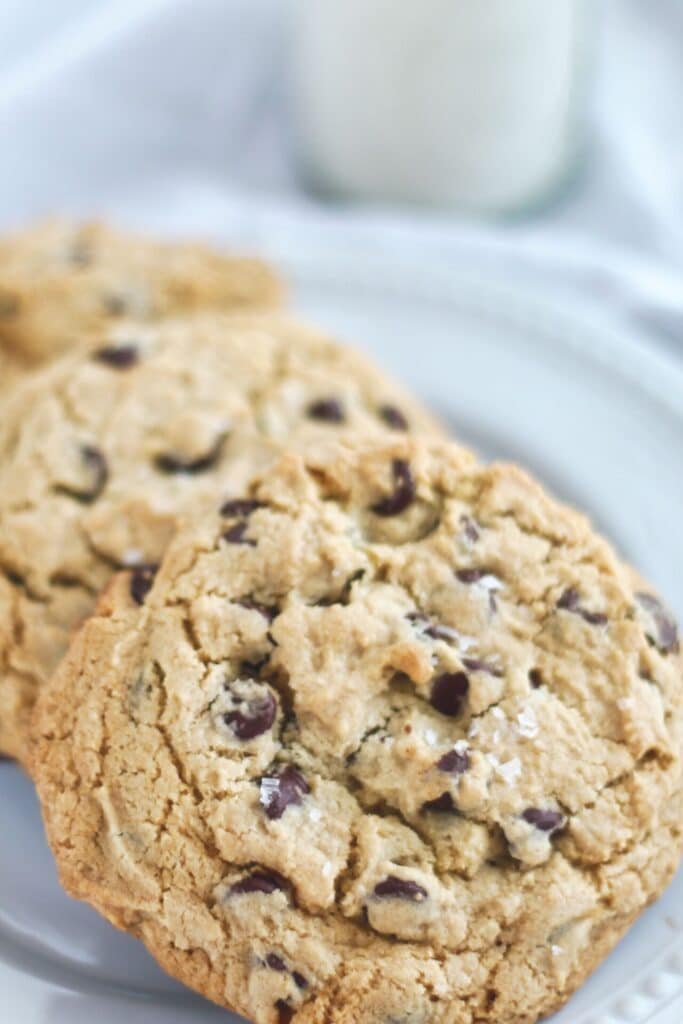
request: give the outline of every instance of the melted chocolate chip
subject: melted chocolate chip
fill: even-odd
[[[586,610],[581,610],[580,613],[581,617],[589,624],[599,626],[607,625],[608,619],[605,613],[593,612]]]
[[[132,367],[138,362],[139,354],[137,347],[131,344],[115,346],[117,345],[104,346],[95,352],[93,358],[97,361],[116,369],[127,369]]]
[[[563,817],[561,813],[550,809],[531,808],[526,808],[521,817],[527,822],[543,832],[554,832],[562,825]]]
[[[579,615],[588,623],[592,625],[606,625],[608,621],[607,616],[602,613],[596,612],[592,612],[582,608],[580,604],[580,596],[576,588],[570,587],[564,591],[557,603],[557,608],[571,612]]]
[[[457,579],[464,584],[473,584],[478,582],[484,577],[489,574],[489,570],[485,568],[470,568],[468,569],[458,570],[455,574]]]
[[[435,799],[428,801],[423,804],[421,809],[423,812],[446,813],[457,813],[457,809],[454,804],[451,794],[445,791],[442,795]]]
[[[277,704],[272,694],[268,692],[264,696],[250,700],[239,710],[234,710],[223,715],[224,723],[229,726],[238,739],[246,741],[256,738],[270,730],[275,720],[277,711]]]
[[[230,891],[230,895],[236,895],[257,893],[269,895],[277,891],[283,891],[286,887],[286,882],[284,878],[276,872],[262,871],[254,871],[231,886]]]
[[[479,671],[497,677],[502,677],[502,672],[500,668],[493,664],[484,660],[464,657],[463,662],[464,666],[470,671],[474,672]]]
[[[256,547],[257,541],[246,537],[245,535],[248,525],[245,521],[240,521],[223,533],[223,539],[229,543],[245,545]]]
[[[302,774],[292,766],[288,765],[278,773],[262,777],[261,782],[261,802],[268,818],[272,820],[280,819],[290,805],[296,806],[301,804],[304,796],[310,792],[310,787]]]
[[[270,654],[267,653],[257,660],[245,660],[241,662],[240,669],[241,674],[250,677],[257,677],[263,667],[267,664],[270,659]]]
[[[557,608],[572,611],[576,611],[579,605],[579,601],[580,599],[578,591],[574,588],[568,588],[563,593],[557,602]]]
[[[269,953],[266,957],[266,965],[273,970],[280,972],[286,972],[287,968],[285,963],[281,957],[274,953]]]
[[[314,401],[307,408],[307,414],[309,418],[320,421],[332,423],[342,423],[345,419],[345,415],[341,404],[337,399],[331,398],[327,398]]]
[[[97,499],[102,492],[107,482],[108,476],[108,467],[106,459],[102,452],[94,446],[84,445],[81,449],[81,458],[88,477],[88,484],[81,488],[68,485],[61,485],[57,486],[58,491],[84,503],[90,503]]]
[[[528,675],[529,681],[534,689],[540,688],[543,684],[544,681],[540,669],[534,668],[528,671]]]
[[[436,623],[431,625],[424,631],[426,635],[433,639],[438,639],[452,642],[455,638],[455,631],[443,624]]]
[[[387,517],[400,514],[411,504],[415,497],[415,487],[409,464],[404,459],[394,459],[392,465],[392,473],[395,485],[393,493],[381,499],[370,508],[376,515]]]
[[[307,988],[309,984],[307,979],[298,971],[292,971],[292,977],[295,983],[299,989],[303,990]]]
[[[430,696],[430,703],[438,712],[449,717],[455,717],[460,714],[463,702],[469,690],[469,681],[467,676],[463,671],[453,673],[445,673],[437,677],[432,684]]]
[[[81,498],[85,501],[93,501],[100,495],[106,484],[108,477],[108,466],[104,455],[99,449],[93,446],[86,445],[82,449],[82,455],[83,461],[93,479],[92,485],[88,490],[81,492]]]
[[[379,416],[387,425],[393,429],[402,430],[408,430],[409,426],[407,419],[400,409],[390,404],[384,404],[378,410]]]
[[[218,461],[227,435],[221,435],[208,452],[195,458],[187,458],[169,453],[164,453],[157,455],[154,461],[155,467],[161,472],[168,474],[185,474],[192,475],[207,471]]]
[[[396,898],[406,900],[413,902],[422,902],[427,899],[428,895],[427,890],[416,882],[392,876],[388,876],[385,880],[376,885],[374,891],[374,896],[381,899],[386,898]]]
[[[433,639],[439,639],[452,642],[457,636],[457,632],[450,627],[443,624],[436,623],[432,623],[428,616],[423,613],[418,611],[407,613],[406,617],[412,624],[422,627],[423,634]]]
[[[262,615],[268,622],[272,622],[276,618],[279,613],[279,608],[276,606],[270,606],[257,602],[250,598],[242,598],[236,602],[242,607],[246,609],[255,611]]]
[[[264,507],[264,503],[257,500],[249,499],[238,499],[227,500],[222,506],[220,510],[220,514],[225,517],[246,518],[256,510]]]
[[[476,525],[472,519],[466,515],[462,515],[460,518],[460,522],[463,527],[463,531],[464,535],[471,543],[475,543],[479,539],[480,535]]]
[[[102,299],[103,307],[108,314],[115,317],[123,316],[127,312],[128,305],[126,297],[121,294],[113,293],[105,295]]]
[[[411,611],[406,614],[405,618],[412,623],[418,625],[429,623],[430,621],[427,615],[421,612],[417,611]]]
[[[437,763],[436,766],[440,771],[453,774],[461,774],[468,770],[470,766],[470,757],[467,751],[460,752],[456,750],[451,750],[442,756]]]
[[[294,1010],[284,999],[278,999],[275,1004],[275,1008],[278,1013],[278,1020],[277,1024],[290,1024],[294,1016]]]
[[[670,653],[678,650],[679,641],[677,624],[671,613],[657,597],[649,593],[639,592],[635,596],[640,606],[649,617],[650,621],[646,630],[646,635],[649,641],[662,653]]]
[[[130,581],[129,588],[131,596],[137,604],[142,605],[147,595],[153,584],[155,575],[159,566],[153,564],[137,565],[132,571]]]

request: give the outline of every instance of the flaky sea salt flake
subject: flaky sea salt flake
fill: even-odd
[[[537,720],[533,709],[526,708],[517,715],[517,728],[521,736],[528,738],[533,738],[538,734],[539,728]]]
[[[507,785],[511,785],[518,779],[521,774],[522,766],[519,758],[515,757],[507,761],[499,764],[496,768],[496,772],[503,780]]]

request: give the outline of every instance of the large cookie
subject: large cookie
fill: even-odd
[[[127,565],[144,566],[158,562],[179,516],[196,507],[204,495],[228,499],[240,494],[246,478],[280,452],[283,444],[299,444],[346,433],[393,434],[407,430],[437,432],[433,420],[363,357],[334,343],[319,332],[277,315],[234,317],[207,314],[158,325],[128,324],[109,331],[96,351],[71,355],[22,384],[5,408],[0,433],[0,751],[20,757],[28,718],[36,689],[53,670],[66,647],[71,628],[92,610],[96,595],[114,569]]]
[[[258,260],[225,256],[202,245],[155,242],[96,223],[78,225],[58,220],[49,221],[0,240],[0,345],[20,367],[38,364],[77,344],[98,343],[97,333],[126,316],[150,320],[206,307],[225,311],[279,305],[282,289],[272,270]]]
[[[148,594],[136,573],[119,575],[38,703],[33,764],[49,836],[65,887],[145,942],[162,965],[193,988],[261,1024],[528,1024],[562,1003],[670,879],[681,853],[681,665],[675,624],[657,597],[637,583],[584,518],[555,502],[515,466],[484,467],[445,444],[399,440],[350,450],[288,456],[227,506],[219,506],[177,535]]]

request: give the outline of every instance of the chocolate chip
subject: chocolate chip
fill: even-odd
[[[550,809],[541,809],[532,807],[527,809],[522,813],[522,818],[528,823],[532,825],[541,831],[550,833],[555,831],[562,825],[563,817],[561,813]]]
[[[302,774],[292,766],[288,765],[279,772],[262,778],[260,784],[260,801],[268,818],[272,820],[280,819],[290,805],[296,806],[301,804],[304,796],[310,792],[310,787]]]
[[[264,503],[257,500],[249,499],[238,499],[227,500],[220,509],[220,514],[225,517],[246,518],[258,509],[264,507]]]
[[[478,582],[487,575],[490,574],[488,569],[484,568],[470,568],[468,569],[458,570],[455,574],[457,579],[464,584],[473,584]]]
[[[159,567],[153,564],[137,565],[131,572],[129,588],[131,596],[137,604],[142,605],[147,595],[153,584],[155,575]]]
[[[384,404],[378,410],[379,416],[387,425],[393,429],[402,430],[408,430],[409,426],[408,421],[400,409],[390,404]]]
[[[649,641],[662,653],[670,653],[678,650],[679,642],[677,624],[671,613],[656,596],[645,592],[639,592],[635,596],[642,610],[646,613],[650,620],[646,626],[646,635]]]
[[[449,751],[440,758],[436,766],[440,771],[453,774],[461,774],[468,770],[470,766],[470,757],[467,751],[454,750]]]
[[[309,418],[324,422],[337,423],[342,423],[345,419],[345,415],[341,404],[337,399],[331,398],[327,398],[314,401],[307,408],[307,414]]]
[[[240,521],[223,533],[223,539],[232,544],[248,545],[253,547],[257,544],[256,540],[244,537],[248,526],[246,522]]]
[[[580,611],[581,617],[588,623],[592,625],[601,626],[606,625],[608,621],[607,616],[603,613],[589,611],[584,609]]]
[[[557,602],[557,608],[569,611],[576,611],[579,605],[579,601],[580,599],[578,591],[572,587],[565,590]]]
[[[579,615],[588,623],[592,625],[606,625],[608,621],[607,616],[602,613],[589,611],[581,607],[580,602],[580,596],[576,588],[570,587],[565,590],[557,602],[557,608],[571,612]]]
[[[265,961],[268,967],[278,972],[286,972],[287,968],[285,962],[276,953],[269,953],[266,957]]]
[[[82,498],[86,501],[91,501],[96,499],[100,495],[106,484],[108,477],[108,466],[104,455],[99,449],[93,446],[86,445],[82,449],[82,455],[83,461],[89,473],[93,478],[92,486],[86,491],[82,492]]]
[[[377,515],[385,517],[397,515],[404,511],[412,502],[415,497],[415,487],[409,464],[404,459],[394,459],[392,465],[392,473],[395,485],[393,493],[381,499],[370,508]]]
[[[116,369],[127,369],[133,366],[138,362],[139,354],[137,347],[131,344],[115,346],[117,345],[104,346],[95,352],[93,358],[97,361]]]
[[[267,664],[270,659],[270,654],[267,653],[257,660],[245,660],[241,662],[240,671],[243,675],[254,677],[258,676],[262,668]]]
[[[449,717],[455,717],[460,714],[463,702],[469,690],[469,681],[467,676],[463,671],[453,673],[445,673],[437,677],[432,684],[430,696],[430,703],[440,713]]]
[[[279,610],[278,606],[270,606],[254,601],[252,598],[246,597],[237,601],[237,604],[246,609],[255,611],[262,615],[268,622],[272,622],[277,617]]]
[[[216,464],[219,458],[227,436],[223,434],[217,440],[208,452],[195,458],[185,458],[181,456],[168,453],[157,455],[154,461],[155,467],[160,471],[167,474],[186,474],[193,475],[206,471]]]
[[[283,891],[286,887],[286,880],[276,872],[260,871],[254,871],[231,886],[230,891],[230,895],[236,895],[257,893],[264,894],[271,894],[277,891]]]
[[[450,627],[443,624],[436,623],[431,625],[424,631],[427,636],[434,639],[438,639],[446,641],[452,641],[457,638],[457,632]]]
[[[464,535],[471,543],[475,543],[479,539],[480,535],[476,525],[472,519],[466,515],[462,515],[460,518],[460,522],[463,527],[463,531]]]
[[[538,688],[542,686],[544,681],[540,669],[534,668],[529,670],[528,675],[529,681],[533,688]]]
[[[102,301],[105,310],[110,316],[117,317],[122,316],[127,312],[128,304],[126,297],[121,294],[115,293],[111,293],[103,296]]]
[[[292,971],[292,977],[294,981],[298,988],[303,990],[307,988],[309,984],[308,980],[298,971]]]
[[[277,1024],[290,1024],[294,1016],[294,1010],[284,999],[278,999],[275,1004],[275,1008],[278,1012],[278,1020]]]
[[[81,459],[88,478],[88,483],[82,487],[76,487],[61,484],[56,487],[57,491],[84,503],[90,503],[97,499],[105,487],[108,477],[108,467],[106,459],[102,452],[94,446],[85,445],[80,448]]]
[[[425,802],[420,809],[424,812],[447,813],[457,813],[457,809],[454,804],[451,794],[445,791],[442,795],[435,799]]]
[[[446,641],[452,641],[458,637],[457,631],[446,625],[437,623],[432,623],[426,614],[417,611],[407,613],[406,618],[413,624],[422,628],[423,634],[433,639],[440,639]]]
[[[464,657],[463,662],[464,666],[470,671],[474,672],[479,671],[497,677],[502,677],[502,672],[500,668],[490,662],[484,660]]]
[[[429,623],[430,621],[427,615],[419,611],[411,611],[406,614],[406,619],[412,623],[417,625],[421,625]]]
[[[427,899],[428,895],[427,890],[416,882],[392,876],[388,876],[385,880],[376,885],[374,891],[374,896],[381,899],[386,898],[396,898],[406,900],[413,902],[422,902]]]
[[[275,720],[277,711],[277,702],[271,693],[267,692],[263,697],[254,698],[246,702],[242,709],[229,712],[223,715],[224,723],[230,727],[237,738],[246,741],[256,738],[270,730]]]

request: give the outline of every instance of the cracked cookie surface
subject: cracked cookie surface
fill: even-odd
[[[97,333],[128,316],[151,321],[205,307],[225,311],[278,306],[281,298],[281,286],[273,270],[260,260],[227,256],[204,245],[153,241],[97,223],[77,224],[54,219],[0,240],[0,349],[5,349],[8,371],[38,365],[79,344],[97,344]]]
[[[139,591],[161,556],[179,517],[196,508],[205,496],[239,497],[245,479],[280,453],[284,444],[306,444],[347,433],[437,432],[437,426],[423,410],[362,356],[329,340],[323,333],[278,314],[202,315],[156,325],[129,323],[110,329],[94,352],[73,354],[28,378],[8,400],[0,429],[0,751],[20,757],[34,695],[65,651],[71,629],[92,610],[98,592],[116,568],[136,565]],[[240,542],[241,518],[232,523],[235,542]]]
[[[198,991],[262,1024],[529,1024],[561,1004],[672,877],[681,853],[681,665],[677,628],[664,606],[578,514],[558,504],[515,466],[481,466],[460,448],[417,438],[350,446],[333,444],[286,456],[227,503],[222,501],[177,533],[156,575],[139,594],[135,574],[118,574],[38,702],[32,760],[50,841],[66,888],[144,941],[163,966]]]

